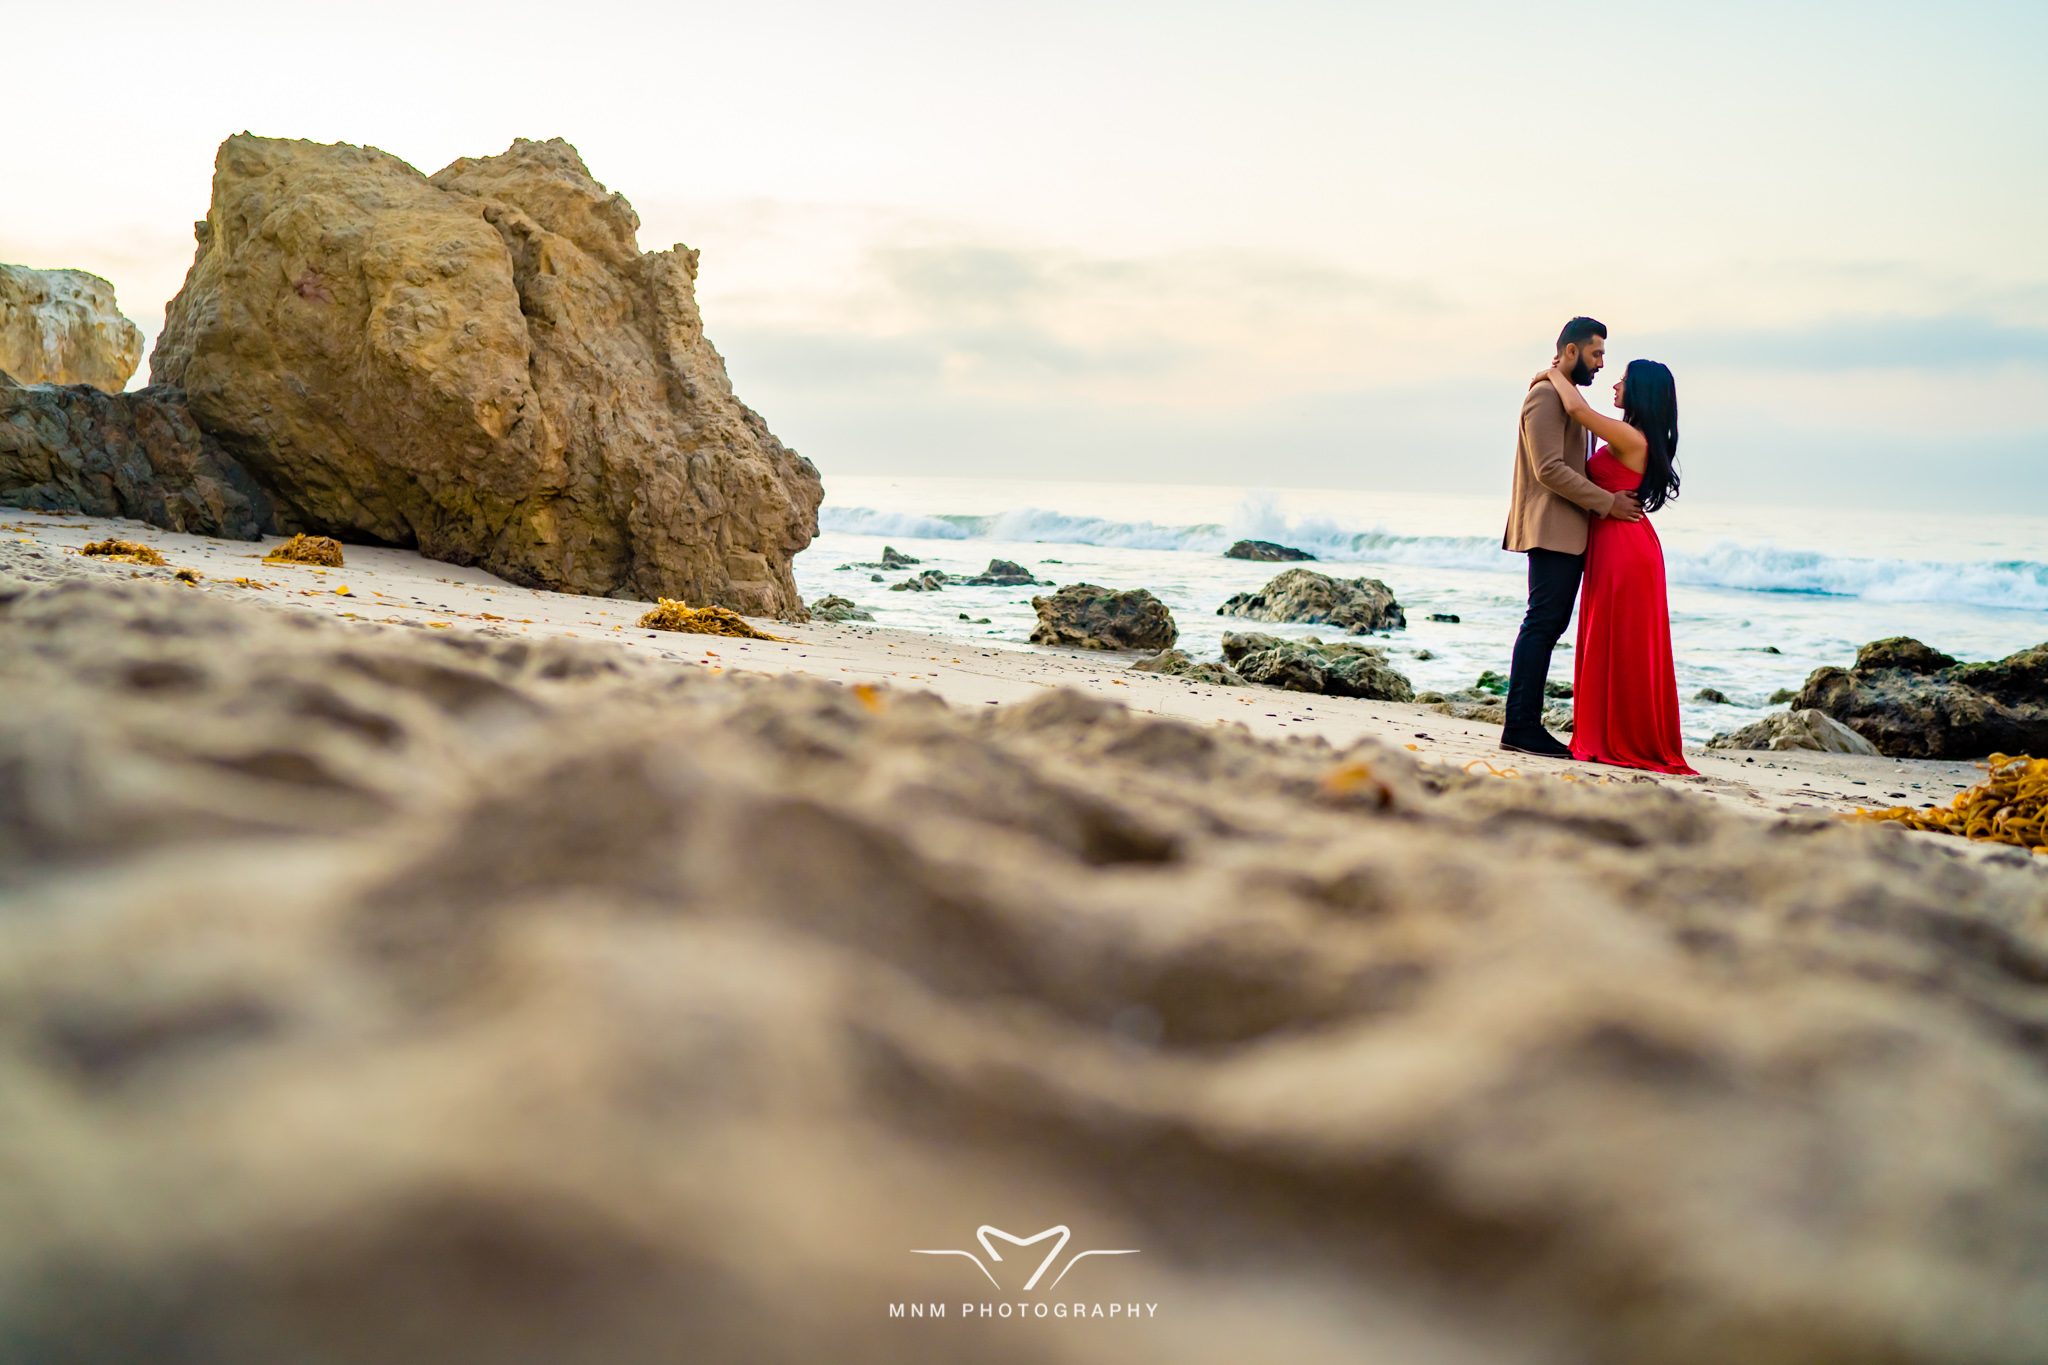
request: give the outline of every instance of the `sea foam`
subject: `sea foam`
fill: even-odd
[[[828,505],[820,511],[821,528],[833,532],[918,539],[1059,543],[1217,555],[1237,539],[1256,538],[1293,545],[1336,564],[1384,564],[1521,574],[1524,560],[1501,549],[1498,539],[1488,536],[1405,535],[1380,528],[1360,530],[1317,518],[1288,519],[1268,497],[1247,497],[1225,522],[1173,525],[1078,515],[1027,507],[994,514],[925,514]],[[1693,551],[1666,549],[1667,574],[1673,583],[1759,592],[1846,596],[1889,602],[1947,602],[2002,609],[2048,611],[2048,564],[2026,560],[1944,561],[1832,555],[1777,545],[1724,540]]]

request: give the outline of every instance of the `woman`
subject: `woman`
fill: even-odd
[[[1575,651],[1573,757],[1580,760],[1679,774],[1694,773],[1683,757],[1661,544],[1647,515],[1635,522],[1596,517],[1591,521]],[[1587,461],[1586,476],[1605,490],[1636,492],[1645,514],[1658,510],[1679,491],[1675,382],[1667,366],[1640,358],[1631,362],[1613,390],[1621,421],[1594,412],[1568,377],[1553,367],[1546,376],[1561,395],[1568,416],[1607,443]]]

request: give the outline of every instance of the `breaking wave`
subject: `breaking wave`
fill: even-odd
[[[819,515],[823,531],[917,539],[1063,543],[1145,550],[1215,554],[1243,537],[1279,541],[1340,564],[1389,564],[1521,574],[1523,558],[1503,551],[1494,537],[1401,535],[1384,529],[1354,530],[1324,519],[1288,520],[1269,499],[1253,496],[1239,506],[1227,522],[1177,526],[1074,515],[1030,507],[991,515],[928,515],[827,505]],[[1994,608],[2048,611],[2048,564],[2025,560],[1952,562],[1832,555],[1777,546],[1723,541],[1698,551],[1667,551],[1667,573],[1672,583],[1760,592],[1846,596],[1893,602],[1948,602]]]

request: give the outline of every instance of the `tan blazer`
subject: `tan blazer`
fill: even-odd
[[[1513,490],[1503,549],[1518,552],[1539,548],[1568,553],[1585,553],[1588,541],[1588,514],[1607,515],[1617,496],[1593,484],[1585,475],[1592,433],[1567,417],[1562,400],[1548,380],[1539,376],[1527,393],[1522,407]]]

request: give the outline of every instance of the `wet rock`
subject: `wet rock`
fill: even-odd
[[[0,1113],[0,1337],[21,1360],[643,1365],[772,1361],[1229,1362],[1865,1362],[1960,1365],[2048,1360],[2048,1318],[2039,1312],[2048,1192],[2048,1081],[2039,1048],[2048,909],[2041,858],[1977,858],[1871,826],[1759,820],[1665,785],[1470,776],[1373,742],[1338,750],[1165,720],[1062,689],[1014,706],[951,710],[926,695],[659,665],[601,644],[344,624],[127,580],[0,586]],[[984,1222],[1025,1238],[1058,1220],[1073,1227],[1056,1299],[1160,1305],[1108,1347],[957,1314],[960,1302],[1022,1300],[1040,1251],[975,1265],[909,1248],[968,1249]],[[893,1321],[885,1304],[952,1303],[946,1321]]]
[[[181,390],[154,386],[130,393],[109,393],[84,384],[0,387],[0,506],[138,520],[167,530],[250,541],[277,532],[270,500],[244,468],[192,418]]]
[[[1901,636],[1888,638],[1868,643],[1858,649],[1854,667],[1858,670],[1871,671],[1885,669],[1897,669],[1916,674],[1931,674],[1954,666],[1960,661],[1936,650],[1915,639]]]
[[[1430,709],[1458,719],[1499,726],[1505,723],[1505,702],[1500,699],[1462,695],[1457,697],[1441,696],[1426,703]]]
[[[1573,684],[1559,680],[1546,679],[1543,689],[1543,695],[1547,698],[1568,700],[1573,698],[1574,694]]]
[[[1773,691],[1767,699],[1769,705],[1784,705],[1794,700],[1798,694],[1797,689],[1781,688]]]
[[[1384,649],[1345,642],[1324,643],[1315,637],[1291,639],[1254,632],[1225,632],[1222,644],[1223,659],[1247,682],[1291,690],[1329,695],[1407,702],[1415,697],[1409,681],[1389,664]]]
[[[987,568],[982,574],[970,577],[955,576],[951,581],[955,584],[969,586],[1029,586],[1039,584],[1030,570],[1015,562],[999,559],[991,559]]]
[[[1282,572],[1256,593],[1234,595],[1219,608],[1217,614],[1273,622],[1291,622],[1334,625],[1356,635],[1378,630],[1406,628],[1405,616],[1390,590],[1380,580],[1365,578],[1342,580],[1302,568]]]
[[[1712,687],[1705,687],[1696,692],[1693,701],[1722,705],[1730,704],[1729,699],[1726,694]]]
[[[1226,557],[1242,560],[1263,561],[1313,561],[1318,557],[1303,550],[1263,540],[1243,539],[1234,543],[1224,552]]]
[[[1444,613],[1433,613],[1426,618],[1432,622],[1457,624],[1461,622],[1461,618],[1458,614]]]
[[[858,621],[874,621],[873,614],[849,599],[835,595],[827,595],[810,603],[809,610],[813,618],[831,622]]]
[[[1413,700],[1442,714],[1471,722],[1500,726],[1505,724],[1505,698],[1490,688],[1473,687],[1446,694],[1434,691],[1419,693]],[[1540,721],[1547,729],[1561,733],[1570,732],[1574,726],[1574,711],[1569,705],[1545,704]],[[1545,698],[1570,700],[1570,685],[1553,682],[1546,684]]]
[[[1031,599],[1039,621],[1029,638],[1035,644],[1094,649],[1161,651],[1172,647],[1178,637],[1177,626],[1165,604],[1147,590],[1116,590],[1086,583],[1061,586],[1052,596]]]
[[[914,592],[939,591],[946,586],[947,576],[943,571],[936,569],[928,569],[921,574],[890,586],[889,590],[893,592],[909,591]]]
[[[1708,741],[1707,748],[1731,750],[1801,750],[1875,756],[1880,752],[1869,740],[1818,710],[1803,709],[1777,713],[1730,733],[1717,735]]]
[[[194,416],[273,496],[282,528],[407,547],[447,562],[476,565],[523,585],[573,593],[718,605],[753,615],[787,617],[803,612],[789,564],[816,532],[819,476],[733,394],[723,362],[704,335],[695,297],[696,251],[640,252],[632,206],[593,179],[567,142],[517,141],[500,157],[458,159],[432,177],[377,149],[238,135],[221,145],[193,266],[169,309],[151,361],[153,380],[184,387]]]
[[[120,312],[112,284],[102,278],[74,268],[41,270],[0,263],[0,370],[18,385],[87,385],[111,395],[123,391],[142,357],[142,332]]]
[[[1193,681],[1218,686],[1244,686],[1246,681],[1223,661],[1197,662],[1183,650],[1167,649],[1154,656],[1138,661],[1129,666],[1134,670],[1187,678]]]
[[[900,553],[890,546],[884,545],[881,559],[876,566],[885,569],[898,569],[915,566],[922,563],[921,559]]]
[[[1899,637],[1865,645],[1854,668],[1825,667],[1812,673],[1792,704],[1795,709],[1818,709],[1856,732],[1887,756],[1960,759],[1985,757],[1993,753],[2048,754],[2048,643],[1995,662],[1957,664],[1915,640]]]

